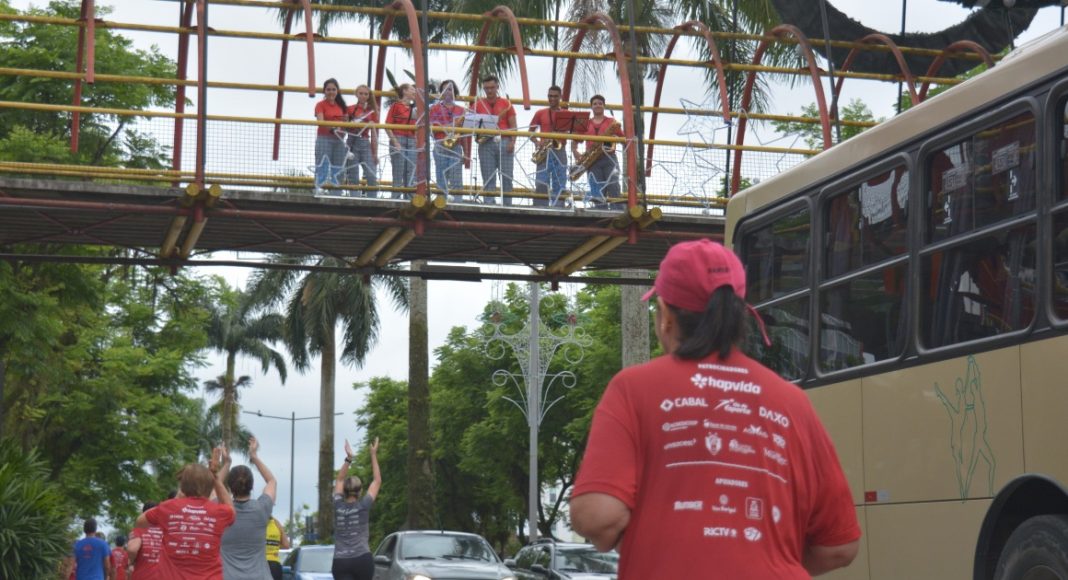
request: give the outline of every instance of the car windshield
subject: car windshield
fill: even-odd
[[[333,549],[327,549],[305,550],[300,555],[298,572],[305,573],[330,573],[333,560]]]
[[[401,545],[401,559],[458,559],[497,562],[497,557],[488,544],[481,537],[435,534],[406,535]]]
[[[558,560],[557,565],[559,570],[603,574],[616,574],[618,565],[618,554],[614,552],[601,553],[596,550],[593,546],[577,548],[561,548],[557,549]]]

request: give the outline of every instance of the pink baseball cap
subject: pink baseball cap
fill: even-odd
[[[719,243],[706,239],[679,243],[672,246],[662,261],[653,288],[643,296],[642,300],[647,301],[655,295],[660,296],[667,304],[693,312],[704,312],[713,293],[722,286],[730,286],[738,297],[744,300],[746,295],[746,277],[744,267],[736,254]],[[763,323],[755,308],[747,304],[747,308],[757,321],[766,344],[771,345]]]

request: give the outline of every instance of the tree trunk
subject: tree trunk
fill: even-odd
[[[424,278],[412,277],[410,281],[409,314],[410,318],[409,351],[408,452],[407,460],[408,488],[408,512],[404,529],[426,529],[434,527],[434,492],[431,449],[430,413],[427,282]],[[412,261],[412,270],[418,270],[425,266],[426,261]]]
[[[334,518],[332,497],[334,478],[334,446],[335,430],[334,426],[335,396],[336,336],[332,329],[323,340],[321,355],[320,439],[319,450],[318,505],[318,538],[320,542],[333,537],[334,527]]]
[[[647,290],[647,286],[621,285],[621,320],[622,350],[622,366],[625,367],[648,362],[650,353],[650,329],[648,304],[640,299]],[[626,269],[619,271],[623,278],[648,278],[648,270]]]
[[[235,369],[236,352],[229,352],[227,356],[227,363],[223,386],[224,390],[223,395],[223,403],[220,416],[222,435],[222,441],[229,450],[233,448],[234,421],[236,398]]]

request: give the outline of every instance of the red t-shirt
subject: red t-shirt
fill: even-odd
[[[335,101],[328,101],[324,99],[317,103],[315,109],[315,114],[317,118],[321,113],[324,121],[342,122],[346,120],[346,111]],[[318,135],[328,136],[332,134],[334,127],[328,127],[320,126],[316,128]]]
[[[113,580],[127,580],[127,571],[129,564],[129,559],[128,555],[123,547],[117,547],[112,549],[111,556],[111,560],[114,572]]]
[[[386,120],[386,124],[405,124],[415,126],[417,111],[415,106],[410,106],[402,101],[395,101],[390,107],[387,113]],[[395,136],[408,137],[414,136],[415,132],[412,130],[395,130],[393,132]]]
[[[474,112],[478,114],[492,114],[498,116],[498,128],[503,130],[512,128],[513,124],[508,120],[515,117],[514,109],[505,115],[501,115],[513,107],[508,99],[500,97],[491,102],[485,98],[479,99],[475,102]]]
[[[624,137],[621,125],[613,119],[605,116],[599,124],[593,118],[587,119],[584,135],[605,136],[615,136]],[[607,142],[586,141],[586,148],[587,151],[598,145],[609,147],[615,143]]]
[[[370,109],[366,109],[362,106],[357,104],[348,107],[347,112],[350,119],[355,122],[372,123],[378,122],[378,118],[377,111]],[[377,131],[373,128],[359,128],[353,130],[362,137],[370,138],[368,137]]]
[[[141,538],[141,545],[134,562],[134,570],[131,576],[131,580],[156,580],[161,578],[159,570],[163,541],[163,529],[154,526],[149,528],[135,528],[131,533],[130,539]]]
[[[222,580],[220,548],[221,537],[226,528],[232,524],[235,517],[233,508],[202,498],[176,498],[161,503],[144,514],[150,524],[163,528],[163,556],[160,562],[159,572],[162,578],[181,578],[189,580]]]
[[[554,132],[553,123],[552,121],[555,113],[562,111],[564,109],[560,109],[553,111],[548,108],[537,110],[531,119],[530,127],[537,127],[542,132]]]
[[[714,571],[716,577],[735,579],[810,579],[801,562],[805,545],[837,546],[857,540],[861,535],[850,491],[832,444],[803,391],[735,349],[725,361],[714,355],[700,361],[678,359],[669,355],[621,371],[612,379],[595,411],[590,437],[572,496],[598,492],[615,497],[631,508],[630,519],[620,546],[620,580],[691,577],[695,570]]]
[[[456,126],[456,121],[464,114],[464,108],[459,105],[455,105],[450,106],[443,103],[436,103],[429,110],[431,126],[446,127]],[[448,134],[444,131],[439,131],[435,130],[432,135],[437,139],[444,139]]]

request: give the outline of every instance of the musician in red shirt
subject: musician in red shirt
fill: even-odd
[[[607,209],[613,208],[612,201],[620,197],[619,170],[619,162],[615,152],[616,143],[595,141],[586,141],[584,154],[588,154],[599,146],[604,152],[589,165],[587,172],[590,191],[589,198],[594,208]],[[612,118],[605,116],[605,98],[600,95],[594,95],[590,100],[592,115],[586,124],[585,134],[592,136],[612,136],[623,137],[624,133],[619,122]],[[582,156],[579,155],[579,141],[575,140],[571,146],[576,163],[580,163]]]
[[[492,192],[498,189],[497,175],[500,174],[500,190],[503,195],[505,205],[512,205],[510,194],[513,187],[512,181],[514,162],[515,140],[513,136],[493,136],[485,135],[478,138],[479,163],[485,191]],[[516,126],[516,117],[514,108],[509,100],[499,95],[499,80],[493,76],[488,76],[481,80],[484,96],[476,100],[474,107],[474,113],[496,115],[498,119],[497,128],[501,130],[514,130]]]
[[[314,164],[316,168],[315,186],[318,191],[326,184],[338,185],[339,173],[343,173],[347,154],[347,149],[343,140],[339,135],[340,128],[320,125],[317,129]],[[346,120],[347,116],[345,101],[340,93],[338,82],[332,78],[325,81],[323,86],[324,98],[316,104],[314,112],[317,121],[341,122]]]
[[[364,127],[351,130],[347,142],[348,148],[355,157],[347,168],[347,183],[359,184],[361,170],[366,185],[372,188],[377,186],[378,148],[378,128]],[[371,98],[371,89],[366,85],[359,85],[355,90],[356,104],[349,106],[347,110],[348,119],[353,122],[364,123],[375,123],[379,121],[378,111],[375,99]],[[362,197],[377,197],[377,193],[374,189],[358,190],[357,196]]]
[[[559,202],[559,197],[566,185],[567,173],[567,157],[565,149],[559,141],[543,138],[531,137],[539,150],[543,147],[548,147],[544,160],[537,164],[535,193],[546,194],[547,199],[535,198],[533,202],[535,206],[557,206]],[[549,107],[536,111],[529,126],[531,131],[539,130],[543,133],[554,132],[554,120],[558,112],[565,110],[560,106],[562,92],[560,87],[554,85],[549,88],[547,95]]]
[[[458,90],[454,81],[446,80],[441,83],[439,99],[429,110],[430,120],[434,130],[433,135],[435,140],[434,153],[435,174],[438,187],[451,197],[463,190],[461,160],[466,168],[470,165],[470,139],[460,137],[452,128],[462,123],[464,108],[454,102]]]
[[[385,120],[386,124],[399,125],[410,125],[413,129],[385,129],[390,141],[390,156],[393,175],[392,184],[394,188],[409,188],[414,185],[416,170],[416,156],[415,127],[417,120],[416,90],[411,84],[405,83],[396,88],[396,99],[389,108]],[[390,196],[394,199],[405,199],[411,196],[411,191],[399,191],[395,189]]]

